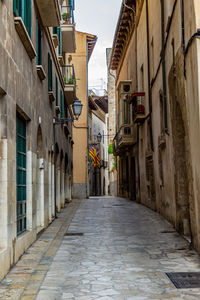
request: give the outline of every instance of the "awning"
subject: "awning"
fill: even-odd
[[[132,94],[131,94],[130,98],[128,102],[129,104],[133,102],[134,101],[136,97],[144,97],[145,96],[145,92],[136,92]]]

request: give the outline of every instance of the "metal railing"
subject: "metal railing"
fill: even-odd
[[[65,85],[70,84],[75,85],[76,83],[74,68],[74,66],[72,65],[66,65],[62,67],[63,78]]]
[[[126,139],[127,141],[127,138],[133,141],[133,143],[135,139],[136,141],[136,131],[135,124],[122,124],[120,128],[116,135],[115,136],[113,142],[113,151],[115,152],[117,148],[123,139]]]
[[[61,9],[61,18],[62,16],[61,24],[68,25],[73,25],[75,23],[74,20],[74,11],[72,6],[62,6]]]

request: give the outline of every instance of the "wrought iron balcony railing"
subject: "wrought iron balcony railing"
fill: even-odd
[[[117,155],[119,150],[125,147],[131,146],[136,143],[137,139],[137,134],[136,125],[134,124],[123,124],[120,128],[113,141],[113,152]]]

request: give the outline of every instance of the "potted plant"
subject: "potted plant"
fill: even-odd
[[[69,78],[71,79],[68,79],[68,84],[73,84],[73,78]]]
[[[62,15],[62,19],[63,19],[65,23],[63,24],[69,24],[70,18],[70,13],[63,13]]]

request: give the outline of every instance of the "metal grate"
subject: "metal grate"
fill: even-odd
[[[174,230],[168,230],[164,231],[159,232],[161,233],[176,233],[176,231]]]
[[[84,233],[70,232],[66,232],[64,236],[83,236],[84,234]]]
[[[177,289],[190,288],[200,288],[200,272],[177,272],[173,273],[166,273],[166,274],[171,281]]]

